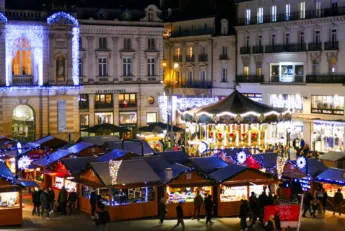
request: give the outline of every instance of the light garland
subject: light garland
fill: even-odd
[[[84,88],[81,86],[10,86],[6,87],[0,87],[0,92],[14,92],[20,90],[26,91],[27,90],[31,91],[34,90],[78,90]]]
[[[64,20],[63,23],[67,24],[67,20],[68,21],[74,25],[72,26],[79,27],[79,24],[76,18],[69,14],[65,12],[59,12],[55,13],[47,18],[47,24],[49,25],[53,23],[57,23],[62,19]]]
[[[288,158],[284,157],[282,157],[278,156],[277,158],[277,162],[276,167],[277,171],[278,179],[281,179],[282,178],[282,174],[284,169],[284,167]]]
[[[2,23],[7,23],[8,20],[6,16],[2,13],[0,13],[0,21],[4,22]]]
[[[245,160],[246,162],[247,157],[246,153],[243,151],[240,152],[236,154],[236,159],[239,164],[244,164]]]
[[[18,161],[18,168],[22,170],[23,170],[29,167],[32,162],[32,160],[27,156],[22,156]]]
[[[167,123],[168,111],[167,113],[168,107],[168,97],[166,96],[159,96],[158,99],[159,110],[160,112],[162,122]]]
[[[112,185],[116,185],[118,184],[117,179],[118,181],[118,172],[122,163],[122,160],[118,161],[114,161],[110,160],[109,164],[109,168],[111,179],[112,177]]]
[[[213,103],[215,103],[219,101],[219,99],[214,97],[215,98],[181,98],[177,99],[177,106],[178,110],[183,111],[187,109],[197,108],[209,105]]]
[[[35,66],[32,67],[32,72],[35,73],[35,70],[38,70],[37,77],[38,81],[38,85],[43,86],[43,35],[44,31],[42,25],[15,25],[7,24],[6,27],[5,37],[6,49],[6,65],[5,69],[6,81],[6,86],[10,86],[11,82],[12,74],[11,68],[12,64],[12,61],[16,54],[18,50],[18,44],[17,44],[20,39],[25,39],[29,42],[32,52],[33,57],[34,55],[34,62]]]
[[[306,158],[302,156],[301,156],[297,158],[296,163],[297,167],[302,170],[305,168],[307,163],[306,162]]]

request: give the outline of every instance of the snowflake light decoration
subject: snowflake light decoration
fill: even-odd
[[[242,164],[246,161],[247,157],[246,153],[243,151],[240,152],[236,154],[236,159],[239,164]]]
[[[305,168],[307,163],[306,162],[306,158],[301,156],[302,157],[298,157],[296,161],[297,166],[299,169],[303,169]]]
[[[21,157],[18,161],[18,167],[19,169],[23,170],[29,167],[32,161],[29,157],[25,156]]]

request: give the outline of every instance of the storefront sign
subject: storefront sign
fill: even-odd
[[[57,102],[58,122],[58,132],[62,132],[66,131],[66,101],[59,101]]]
[[[279,212],[280,220],[282,222],[298,222],[299,218],[300,209],[300,205],[294,205],[296,204],[292,205],[285,205],[269,206],[265,206],[264,209],[264,221],[266,222],[268,221],[270,216],[273,215],[273,216],[276,215],[277,212]]]
[[[109,90],[96,90],[95,94],[96,93],[100,94],[99,93],[103,94],[110,93],[116,93],[114,94],[119,93],[124,93],[127,91],[124,89],[113,89]]]

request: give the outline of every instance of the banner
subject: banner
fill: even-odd
[[[300,205],[292,204],[288,204],[290,205],[285,205],[269,206],[265,206],[264,211],[264,221],[266,222],[268,221],[270,216],[272,215],[274,216],[275,215],[277,211],[279,211],[280,221],[283,222],[298,222],[299,218],[300,209]]]

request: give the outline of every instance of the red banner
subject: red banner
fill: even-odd
[[[279,212],[280,220],[281,222],[288,221],[298,221],[299,217],[300,209],[300,205],[292,204],[294,205],[285,205],[269,206],[265,206],[264,211],[264,221],[266,222],[268,221],[270,216],[273,215],[275,215],[278,210]]]

